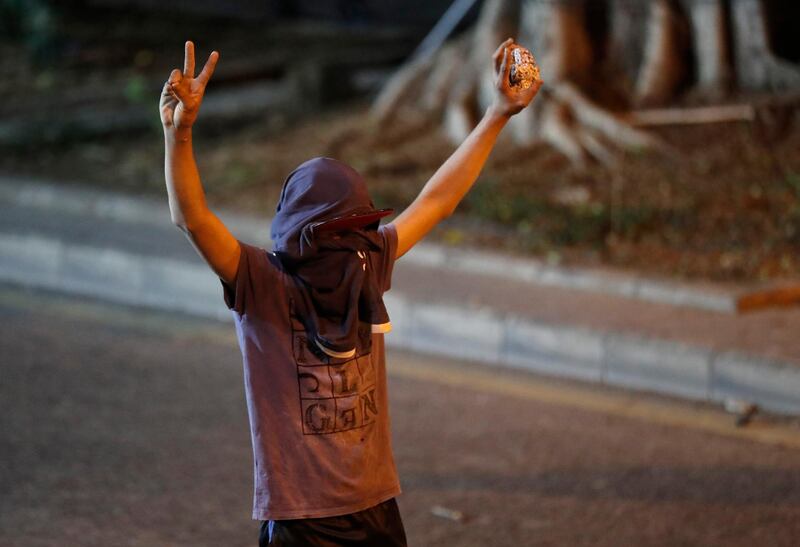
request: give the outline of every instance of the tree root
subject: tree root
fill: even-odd
[[[583,166],[592,160],[609,165],[615,162],[618,150],[667,150],[667,146],[658,139],[634,127],[613,113],[592,102],[574,85],[567,81],[545,86],[532,107],[522,112],[512,120],[511,136],[517,145],[528,146],[543,142],[549,144],[562,153],[576,166]],[[458,40],[443,48],[427,62],[409,65],[400,71],[386,87],[375,103],[371,113],[375,127],[381,127],[385,138],[398,127],[393,121],[406,109],[403,119],[408,120],[412,110],[416,117],[425,116],[441,120],[443,130],[449,141],[456,145],[463,141],[477,123],[480,108],[478,82],[481,71],[473,70],[464,74],[464,51],[469,42],[465,40]]]
[[[514,28],[535,47],[547,82],[532,106],[515,116],[510,123],[510,138],[516,146],[526,147],[546,143],[565,155],[573,165],[582,166],[594,161],[608,165],[615,163],[622,150],[652,150],[674,156],[678,153],[659,138],[636,127],[629,120],[590,100],[582,89],[595,84],[602,71],[588,28],[587,2],[553,3],[536,0],[526,3],[515,0],[488,0],[475,28],[422,59],[411,62],[397,72],[375,102],[371,114],[384,137],[408,125],[412,112],[440,125],[449,140],[456,145],[461,143],[477,123],[480,113],[491,101],[491,79],[487,74],[489,45]],[[623,53],[625,29],[636,23],[649,22],[649,35],[640,37],[644,43],[626,47],[645,47],[640,56],[631,56],[631,62],[639,58],[638,74],[623,74],[637,85],[628,91],[630,101],[669,103],[686,77],[687,61],[693,47],[689,40],[689,21],[667,0],[658,0],[648,9],[625,13],[621,4],[616,4],[617,45],[612,48],[618,69],[634,68]],[[714,33],[702,44],[703,86],[724,92],[730,82],[729,60],[723,48],[728,38],[721,22],[725,13],[719,0],[690,12],[691,21],[699,28],[703,22],[710,22]],[[402,112],[403,124],[391,123]],[[625,24],[619,23],[623,14],[631,19]]]
[[[420,58],[405,65],[399,69],[382,90],[374,102],[369,117],[377,124],[388,124],[395,118],[401,106],[411,103],[418,98],[419,89],[429,77],[438,56],[433,55],[426,57]]]

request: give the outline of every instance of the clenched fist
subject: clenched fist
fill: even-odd
[[[497,112],[509,117],[519,112],[531,103],[543,83],[538,76],[538,70],[531,72],[536,75],[528,88],[522,85],[512,85],[510,79],[511,66],[513,62],[512,51],[516,45],[512,39],[508,38],[498,48],[493,55],[494,68],[495,88],[493,107]]]

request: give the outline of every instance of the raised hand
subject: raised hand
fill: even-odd
[[[520,86],[514,86],[510,84],[509,76],[513,60],[511,52],[516,45],[512,38],[507,38],[498,48],[493,55],[495,86],[495,92],[493,106],[497,111],[509,117],[523,110],[534,98],[542,84],[542,80],[538,79],[528,88],[524,89]]]
[[[159,106],[162,123],[165,129],[179,131],[191,128],[196,118],[208,82],[214,71],[219,55],[216,50],[211,53],[201,72],[195,77],[194,43],[187,41],[185,45],[185,55],[183,72],[177,68],[173,70],[163,88]]]

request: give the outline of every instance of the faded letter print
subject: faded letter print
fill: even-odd
[[[295,353],[297,360],[297,373],[301,404],[301,420],[303,433],[311,435],[337,433],[366,426],[374,422],[376,416],[379,412],[379,402],[376,398],[375,374],[370,353],[345,362],[329,363],[310,357],[308,347]],[[295,349],[304,347],[305,339],[296,341]]]

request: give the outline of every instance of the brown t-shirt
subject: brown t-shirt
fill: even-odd
[[[245,390],[254,452],[255,482],[253,518],[257,520],[275,520],[334,516],[362,510],[400,494],[400,488],[391,448],[383,333],[374,333],[370,324],[360,324],[359,336],[370,337],[372,342],[359,345],[368,349],[351,359],[339,359],[320,354],[308,340],[301,320],[296,316],[294,303],[299,297],[294,281],[283,272],[275,254],[240,242],[242,251],[236,281],[231,287],[223,283],[225,302],[233,312],[239,344],[243,357]],[[396,232],[390,225],[378,229],[384,241],[383,252],[370,252],[367,264],[385,292],[389,287],[397,244]]]

